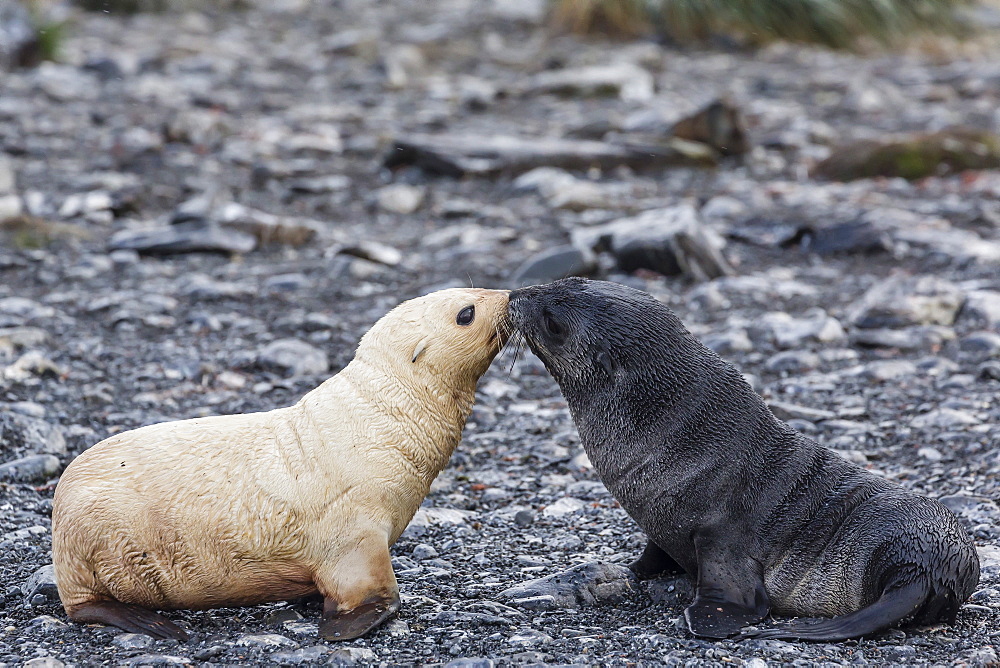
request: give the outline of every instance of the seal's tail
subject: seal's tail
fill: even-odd
[[[943,619],[953,621],[959,607],[956,597],[950,592],[943,594],[933,592],[922,579],[905,582],[887,588],[876,602],[856,612],[829,619],[800,619],[778,627],[743,633],[745,638],[822,641],[831,642],[872,635],[889,628],[910,617],[919,625],[933,623]]]

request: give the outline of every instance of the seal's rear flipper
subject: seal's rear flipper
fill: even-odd
[[[856,612],[829,619],[800,619],[778,627],[742,633],[741,638],[824,641],[831,642],[873,635],[889,628],[917,612],[921,608],[943,612],[948,611],[947,606],[939,605],[935,600],[950,598],[938,595],[928,598],[928,589],[922,581],[913,581],[887,589],[875,603]],[[936,620],[924,619],[924,615],[917,614],[922,623],[931,623]]]
[[[97,623],[115,626],[127,632],[148,635],[157,639],[175,639],[181,641],[188,641],[188,634],[177,625],[154,611],[138,606],[122,603],[116,600],[104,600],[87,603],[74,608],[69,614],[70,618],[79,623]]]

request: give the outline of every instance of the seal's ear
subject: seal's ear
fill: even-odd
[[[598,367],[605,371],[609,378],[615,378],[615,367],[613,359],[609,353],[609,349],[606,343],[601,342],[598,347],[594,360]]]
[[[419,341],[416,345],[414,349],[412,354],[411,363],[416,363],[421,354],[427,349],[428,339],[424,338]]]

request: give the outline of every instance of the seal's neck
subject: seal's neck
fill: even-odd
[[[302,403],[305,409],[316,416],[331,412],[331,402],[338,402],[337,412],[348,410],[358,422],[373,425],[377,432],[372,434],[365,445],[380,456],[400,457],[400,470],[414,476],[428,486],[446,465],[459,441],[467,418],[471,412],[475,394],[475,381],[464,383],[445,383],[436,378],[425,378],[414,369],[400,365],[388,365],[374,363],[363,356],[358,356],[334,377],[303,398]]]

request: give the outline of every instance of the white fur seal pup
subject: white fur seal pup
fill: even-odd
[[[473,404],[476,384],[506,340],[507,290],[449,289],[404,302],[385,315],[362,338],[351,363],[291,407],[258,413],[200,418],[152,425],[112,436],[82,453],[65,470],[55,492],[52,520],[55,573],[61,601],[71,620],[97,622],[156,637],[186,639],[185,631],[153,610],[215,608],[290,599],[320,593],[324,602],[319,634],[330,641],[358,638],[398,611],[400,598],[388,551],[410,520],[456,447]]]
[[[693,634],[717,639],[732,636],[771,613],[832,619],[799,619],[781,627],[746,634],[761,637],[833,641],[869,635],[906,621],[920,625],[954,620],[960,605],[976,589],[980,564],[972,540],[948,509],[848,462],[778,420],[735,368],[695,339],[668,308],[647,293],[614,283],[569,279],[510,293],[510,320],[559,384],[592,463],[611,493],[650,538],[643,555],[630,566],[639,577],[685,572],[696,580],[696,598],[684,613]]]

